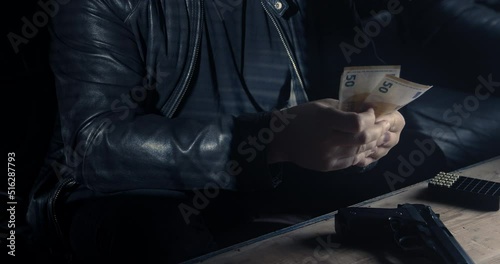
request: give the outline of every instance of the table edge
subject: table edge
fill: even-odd
[[[298,229],[314,224],[324,221],[329,220],[334,218],[338,210],[319,216],[294,225],[274,231],[273,232],[244,241],[206,254],[192,259],[183,263],[197,263],[202,262],[216,256],[259,242],[263,241],[267,239],[291,232]],[[348,207],[361,207],[367,204],[371,203],[405,192],[414,187],[418,185],[422,185],[428,182],[430,180],[425,180],[409,186],[372,198],[350,206]],[[463,168],[458,169],[451,172],[454,173],[476,167],[500,158],[500,155],[492,158],[472,164]]]

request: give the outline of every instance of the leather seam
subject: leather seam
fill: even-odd
[[[102,132],[102,128],[105,124],[106,122],[101,121],[101,122],[96,129],[96,132],[92,134],[89,138],[89,144],[86,145],[85,151],[83,154],[81,167],[82,179],[84,181],[84,185],[88,187],[90,189],[92,189],[89,183],[89,179],[86,178],[88,177],[84,177],[85,173],[86,161],[87,154],[89,149],[92,148],[88,145],[93,143],[99,134],[100,133]]]
[[[143,1],[139,1],[139,3],[134,7],[123,21],[125,23],[127,23],[130,18],[134,15],[141,5],[143,5],[147,2],[148,2],[150,1],[146,1],[142,0]]]

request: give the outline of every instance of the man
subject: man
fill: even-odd
[[[61,127],[56,129],[53,150],[47,161],[48,169],[44,171],[33,193],[29,219],[38,230],[44,230],[77,262],[86,263],[105,260],[133,260],[159,263],[181,261],[215,249],[219,246],[214,230],[222,230],[226,224],[248,212],[243,201],[251,201],[257,192],[270,191],[288,178],[282,171],[287,166],[325,172],[367,167],[382,158],[398,143],[405,119],[397,112],[376,119],[372,108],[358,114],[338,111],[338,101],[331,99],[309,101],[309,95],[316,89],[330,89],[313,85],[309,66],[313,63],[308,9],[305,1],[221,1],[217,0],[157,1],[101,1],[73,0],[63,6],[53,22],[52,66],[56,81]],[[61,180],[56,182],[47,176],[53,170]],[[231,206],[240,207],[242,214],[231,210]],[[235,199],[232,205],[215,205],[228,203],[229,199]],[[356,177],[348,174],[341,177]]]

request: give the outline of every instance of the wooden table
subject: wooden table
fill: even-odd
[[[344,246],[337,241],[334,226],[334,216],[336,211],[290,227],[204,256],[193,261],[197,263],[278,263],[282,264],[295,263],[358,263],[422,263],[423,259],[416,259],[392,251],[361,249]],[[477,263],[500,263],[500,211],[493,212],[473,210],[434,201],[423,195],[427,188],[427,182],[420,183],[355,205],[362,207],[395,208],[402,203],[420,203],[430,205],[435,213],[440,214],[440,218],[473,260]],[[461,175],[500,182],[500,157],[494,158],[454,172]]]

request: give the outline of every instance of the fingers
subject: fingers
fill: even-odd
[[[387,121],[383,121],[369,127],[358,133],[354,134],[351,140],[346,140],[346,144],[367,144],[371,142],[376,141],[382,136],[389,130],[390,125]]]
[[[342,168],[345,166],[350,166],[354,165],[359,166],[366,166],[388,154],[391,148],[398,144],[400,138],[400,134],[405,125],[404,117],[398,112],[395,112],[376,119],[375,125],[371,128],[366,129],[365,135],[361,136],[364,132],[358,133],[358,136],[352,141],[346,140],[346,142],[353,143],[361,143],[355,152],[352,148],[346,148],[344,153],[345,157],[337,160],[333,166],[338,168]],[[363,144],[361,140],[365,139],[369,140],[378,135],[378,138],[371,142]]]
[[[314,104],[321,106],[320,109],[322,109],[321,113],[321,117],[326,124],[328,124],[334,128],[334,130],[347,133],[358,133],[363,131],[372,126],[376,123],[376,118],[375,113],[373,108],[370,108],[365,111],[360,113],[339,111],[339,101],[331,99],[322,99],[324,100],[315,101]],[[394,119],[394,117],[386,117],[386,119],[390,119]],[[381,122],[382,120],[378,120]]]
[[[333,100],[323,99],[325,100],[316,101],[315,103],[319,108],[318,116],[321,124],[326,124],[324,130],[327,134],[325,136],[330,138],[330,142],[333,145],[362,145],[377,140],[384,132],[388,130],[390,125],[388,121],[382,120],[379,122],[375,123],[376,118],[373,109],[369,109],[361,113],[348,112],[344,112],[337,109],[338,105],[338,100]]]
[[[386,121],[390,123],[390,127],[389,131],[394,132],[398,132],[402,130],[404,128],[405,124],[405,120],[404,118],[399,111],[395,111],[395,112],[388,114],[382,116],[376,119],[377,124],[379,122]]]
[[[376,159],[371,156],[369,156],[359,162],[353,165],[361,167],[365,167],[376,161],[378,159]]]
[[[374,140],[365,144],[354,145],[350,146],[339,146],[334,148],[335,153],[336,157],[345,158],[353,157],[362,153],[373,152],[369,154],[372,154],[376,150],[378,141]]]
[[[346,168],[352,166],[363,166],[363,167],[368,165],[375,161],[375,159],[371,156],[375,153],[375,149],[369,149],[369,150],[350,156],[333,160],[332,161],[328,170],[337,170]]]
[[[351,124],[351,128],[346,129],[345,125],[343,131],[353,131],[351,132],[341,132],[337,131],[332,134],[326,143],[332,147],[333,147],[330,151],[328,146],[324,149],[326,153],[335,153],[331,167],[336,168],[355,165],[359,163],[363,164],[369,162],[373,162],[372,157],[366,158],[376,152],[377,146],[384,143],[384,136],[388,132],[391,125],[388,121],[384,120],[375,123],[375,117],[372,109],[369,110],[360,114],[353,113],[349,113],[341,115],[344,119],[340,119],[343,124]],[[387,142],[393,137],[387,136]],[[338,130],[341,130],[342,126],[338,126]],[[356,130],[361,129],[360,132]],[[383,142],[380,141],[382,137]]]
[[[341,112],[338,116],[336,120],[337,123],[336,126],[339,131],[350,133],[358,133],[373,125],[375,122],[375,115],[373,109],[370,109],[362,113],[346,112]]]
[[[383,133],[379,139],[377,141],[376,146],[380,147],[384,146],[388,146],[390,142],[394,140],[395,139],[395,135],[389,131],[388,131],[384,133]]]
[[[334,129],[334,130],[349,133],[356,133],[362,131],[375,123],[375,117],[374,110],[370,109],[366,111],[361,113],[339,111],[338,106],[338,102],[334,100],[322,100],[317,102],[317,105],[321,106],[320,110],[321,109],[319,118],[326,124]]]
[[[385,121],[380,122],[372,125],[359,132],[354,133],[338,132],[332,134],[329,141],[334,145],[347,146],[356,146],[365,145],[375,141],[376,142],[388,131],[390,126],[389,122]]]
[[[401,133],[396,133],[390,132],[388,131],[377,140],[377,147],[389,147],[389,148],[394,146],[398,143],[400,138],[399,135]]]
[[[287,151],[282,151],[288,153],[282,161],[291,161],[302,167],[315,170],[326,171],[338,170],[352,166],[366,166],[384,156],[399,141],[399,135],[405,124],[404,119],[399,112],[376,118],[373,108],[360,113],[339,111],[337,100],[325,99],[301,105],[294,108],[298,117],[293,125],[289,126],[281,138],[280,144],[273,144]],[[289,144],[289,140],[294,140],[293,144]],[[297,138],[301,138],[300,142],[296,142]],[[288,149],[282,146],[290,146]]]

